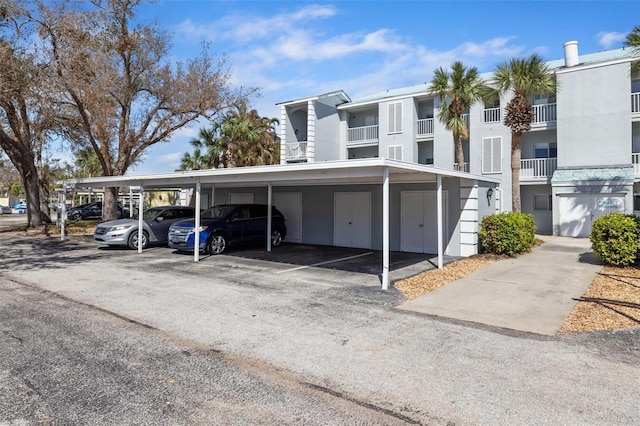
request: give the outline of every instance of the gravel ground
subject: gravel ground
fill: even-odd
[[[640,268],[623,268],[611,267],[605,266],[582,297],[561,328],[559,333],[580,332],[603,330],[610,330],[640,326]],[[396,283],[394,287],[411,300],[465,276],[490,264],[505,258],[496,255],[480,254],[445,265],[441,270],[431,270],[402,281]]]

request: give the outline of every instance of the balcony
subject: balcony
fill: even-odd
[[[463,171],[469,173],[470,169],[470,164],[469,162],[465,162],[463,165],[464,169]],[[458,171],[458,163],[454,163],[453,166],[453,170]]]
[[[355,127],[347,129],[347,146],[363,146],[376,144],[378,143],[379,127],[378,125],[371,125],[369,126]]]
[[[285,147],[285,153],[286,157],[285,157],[287,161],[304,160],[306,159],[307,141],[301,141],[303,142],[287,143]]]
[[[631,107],[632,115],[637,118],[640,118],[640,92],[636,92],[631,94]]]
[[[486,123],[493,123],[500,122],[501,120],[501,109],[502,108],[499,107],[495,108],[488,108],[484,109],[483,113],[483,122]]]
[[[417,120],[417,137],[433,136],[434,130],[434,118],[427,118],[425,119],[421,119]]]
[[[525,159],[521,160],[520,177],[521,180],[546,180],[552,177],[553,173],[557,168],[557,158],[540,158],[536,159]]]
[[[532,123],[534,125],[540,124],[544,124],[557,121],[557,103],[550,103],[548,104],[533,105],[534,119]]]

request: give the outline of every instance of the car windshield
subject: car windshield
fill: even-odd
[[[151,220],[155,218],[161,210],[159,209],[148,209],[144,211],[143,216],[143,220]]]
[[[227,216],[233,211],[234,207],[232,206],[215,206],[206,210],[201,214],[201,218],[206,219],[221,219]]]

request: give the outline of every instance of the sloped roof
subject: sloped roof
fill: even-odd
[[[345,104],[342,108],[347,108],[361,104],[365,104],[391,98],[413,96],[428,93],[430,83],[426,83],[392,89],[355,99]],[[602,63],[615,60],[630,58],[634,57],[634,53],[633,49],[627,48],[622,48],[579,55],[579,65],[585,65],[598,63]],[[565,68],[565,58],[546,61],[547,66],[552,70],[559,70]],[[493,72],[481,73],[481,77],[486,80],[491,80],[493,76]]]

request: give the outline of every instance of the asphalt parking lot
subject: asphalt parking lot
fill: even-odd
[[[395,307],[405,299],[396,290],[381,291],[378,275],[334,268],[329,263],[310,267],[292,247],[289,263],[268,261],[246,249],[221,256],[207,256],[195,264],[190,255],[179,255],[164,247],[155,247],[140,254],[127,250],[98,248],[86,237],[72,237],[66,242],[38,237],[9,238],[0,234],[1,278],[45,291],[126,319],[143,328],[155,329],[191,343],[293,375],[298,380],[368,406],[378,407],[421,424],[637,424],[640,420],[636,397],[640,392],[640,329],[547,337],[397,311]],[[287,248],[272,252],[284,258]]]

